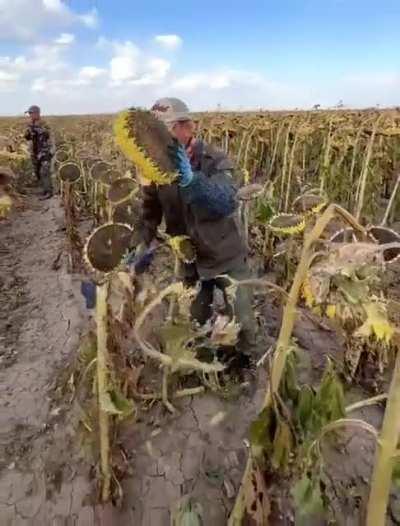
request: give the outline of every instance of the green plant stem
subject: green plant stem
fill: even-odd
[[[386,522],[386,512],[389,499],[394,463],[400,435],[400,353],[398,351],[394,371],[389,392],[384,418],[376,452],[376,457],[371,480],[371,485],[367,513],[367,526],[385,526]]]
[[[108,281],[97,286],[96,297],[97,346],[97,389],[99,413],[99,428],[100,450],[100,456],[102,479],[102,488],[101,497],[103,502],[109,501],[110,495],[110,483],[111,479],[110,458],[110,444],[109,421],[109,416],[106,411],[102,408],[101,400],[107,394],[108,386],[108,369],[107,364],[108,360],[107,341],[107,309]]]

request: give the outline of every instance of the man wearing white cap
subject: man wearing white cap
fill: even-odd
[[[172,135],[178,140],[178,144],[169,153],[179,175],[176,183],[161,186],[151,185],[143,188],[143,207],[142,214],[143,238],[146,245],[150,246],[164,217],[168,235],[189,235],[196,251],[196,261],[194,265],[185,267],[185,281],[192,286],[200,280],[200,291],[192,306],[192,317],[203,325],[212,315],[213,292],[216,286],[224,292],[227,314],[234,316],[241,325],[241,338],[242,348],[255,342],[255,322],[252,309],[250,290],[245,287],[239,287],[233,313],[227,301],[225,290],[230,281],[218,276],[226,274],[238,280],[250,277],[247,262],[247,248],[242,232],[238,214],[238,206],[233,178],[235,167],[223,152],[195,137],[195,126],[185,102],[175,98],[162,98],[153,105],[152,110],[167,126]]]

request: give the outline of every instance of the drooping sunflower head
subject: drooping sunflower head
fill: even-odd
[[[69,151],[68,150],[63,148],[58,148],[55,155],[55,159],[57,163],[62,164],[66,162],[70,159],[71,156]]]
[[[112,218],[113,222],[126,224],[132,226],[137,225],[139,220],[138,203],[134,203],[129,200],[124,202],[113,207]]]
[[[367,229],[368,234],[379,244],[381,245],[383,244],[396,243],[400,244],[400,234],[393,230],[386,227],[380,226],[372,226]],[[394,247],[392,248],[384,249],[383,255],[385,262],[392,263],[400,258],[400,248]]]
[[[92,232],[86,242],[84,251],[85,259],[88,264],[93,271],[108,273],[116,269],[130,248],[132,241],[133,230],[130,226],[119,223],[109,223],[101,226]]]
[[[124,202],[128,201],[133,197],[136,192],[137,188],[137,183],[132,179],[128,177],[122,177],[113,181],[108,191],[108,198],[110,202],[114,205],[118,205]]]
[[[296,198],[293,204],[293,209],[295,213],[298,213],[310,215],[316,214],[322,210],[327,204],[327,201],[321,196],[313,194],[305,194]]]
[[[95,182],[100,183],[107,185],[110,185],[112,181],[114,170],[111,164],[101,160],[93,163],[91,167],[89,172],[91,177]]]
[[[65,183],[75,183],[80,179],[81,175],[81,168],[77,163],[73,162],[66,162],[60,166],[58,171],[60,179]]]
[[[293,235],[298,234],[304,231],[305,227],[305,220],[303,216],[295,214],[278,214],[271,219],[269,223],[270,229],[275,233],[281,235]]]
[[[164,123],[149,111],[133,108],[119,114],[114,123],[114,132],[117,143],[125,156],[135,164],[141,178],[148,183],[165,184],[169,184],[174,181],[176,174],[172,163],[168,155],[168,146],[173,144],[173,139]]]

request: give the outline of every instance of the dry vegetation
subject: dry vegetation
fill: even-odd
[[[197,114],[199,135],[228,152],[237,162],[237,186],[243,187],[240,208],[257,277],[242,286],[257,287],[259,310],[267,303],[284,305],[277,338],[272,347],[262,349],[258,370],[267,385],[263,404],[249,431],[248,460],[228,524],[289,524],[296,516],[296,524],[310,524],[322,516],[325,523],[340,524],[346,514],[336,483],[350,493],[352,484],[334,479],[327,457],[330,449],[341,448],[354,429],[378,442],[367,496],[363,494],[357,515],[361,525],[384,526],[386,511],[398,497],[395,488],[399,481],[400,398],[399,311],[398,257],[400,253],[399,217],[400,209],[400,111],[359,111],[229,114]],[[175,412],[174,400],[187,396],[195,396],[210,390],[217,396],[228,396],[237,381],[217,352],[221,344],[234,345],[238,327],[218,317],[213,327],[203,330],[191,326],[187,310],[193,291],[184,290],[175,275],[180,261],[190,259],[184,239],[163,237],[156,258],[173,262],[151,282],[131,275],[122,257],[135,241],[135,229],[139,208],[139,178],[134,165],[121,154],[113,136],[112,116],[51,117],[47,120],[55,132],[57,181],[65,212],[68,257],[71,272],[84,270],[97,285],[96,327],[90,328],[69,385],[85,402],[82,426],[96,438],[100,453],[100,499],[120,501],[123,472],[116,464],[114,449],[121,421],[137,417],[145,403],[163,403],[169,411]],[[315,349],[309,358],[293,334],[300,310],[321,327],[328,325],[343,342],[343,355],[332,357],[326,348]],[[26,153],[21,145],[22,120],[0,120],[0,164],[18,175],[27,171]],[[387,404],[381,428],[353,415],[360,408]],[[189,505],[174,518],[174,525],[200,524],[196,509]],[[8,180],[0,196],[0,217],[8,213],[15,183]],[[139,377],[145,363],[158,378],[159,392],[153,392]],[[89,218],[94,230],[86,244],[83,238],[81,223]],[[400,517],[390,512],[390,524],[399,524]],[[233,282],[230,293],[234,295],[238,283]],[[140,182],[151,177],[142,171]],[[203,349],[207,348],[210,356],[205,361]],[[131,349],[133,339],[137,343],[134,354]],[[91,384],[96,386],[93,398]]]

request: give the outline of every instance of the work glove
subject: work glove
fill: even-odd
[[[174,167],[178,173],[178,184],[182,187],[188,186],[192,182],[194,175],[191,166],[190,160],[188,156],[184,147],[176,141],[173,145],[168,146],[168,150],[169,156],[172,162]]]
[[[141,274],[147,271],[151,264],[154,258],[155,247],[147,247],[144,245],[139,245],[135,250],[128,254],[125,260],[126,265],[134,270],[136,274]]]
[[[81,293],[85,299],[86,303],[86,307],[87,309],[91,309],[95,308],[96,304],[96,284],[92,281],[82,281],[81,284]]]

